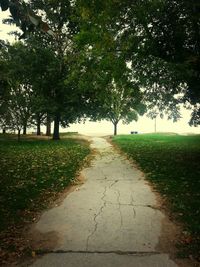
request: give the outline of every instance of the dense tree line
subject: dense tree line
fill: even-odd
[[[200,5],[198,1],[177,0],[148,0],[136,1],[102,0],[50,1],[46,2],[41,0],[31,1],[23,5],[20,1],[1,1],[1,8],[3,2],[8,4],[7,8],[11,9],[12,18],[6,22],[17,23],[24,33],[25,40],[12,45],[1,43],[0,62],[1,67],[0,74],[1,93],[0,100],[1,126],[4,130],[8,127],[13,127],[19,131],[26,132],[26,128],[33,124],[37,124],[37,133],[40,134],[40,126],[42,122],[48,125],[47,135],[50,129],[50,122],[54,121],[53,139],[59,139],[59,125],[65,126],[88,116],[94,120],[107,119],[113,122],[116,134],[116,127],[119,120],[127,122],[137,119],[137,114],[143,114],[146,110],[151,117],[167,114],[169,118],[176,120],[180,117],[179,104],[192,105],[193,111],[190,124],[198,126],[200,118],[199,104],[200,60],[200,16]],[[51,34],[44,34],[44,24]],[[13,11],[13,7],[20,11],[18,16]],[[22,15],[24,11],[27,15],[25,20]],[[2,10],[6,9],[5,5]]]

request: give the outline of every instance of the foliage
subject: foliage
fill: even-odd
[[[31,9],[37,12],[39,8],[43,20],[49,23],[57,33],[57,38],[53,39],[49,36],[45,35],[40,32],[33,33],[25,42],[25,45],[19,42],[11,47],[8,52],[8,57],[10,57],[9,66],[12,79],[12,87],[17,87],[29,84],[32,90],[31,109],[31,120],[39,127],[40,125],[46,117],[50,120],[54,119],[54,139],[59,139],[59,125],[66,126],[70,123],[79,120],[83,113],[83,107],[82,94],[77,90],[77,86],[73,81],[69,83],[68,79],[73,63],[72,59],[74,55],[73,52],[73,36],[76,32],[74,27],[77,27],[73,22],[73,9],[71,1],[64,1],[60,4],[51,2],[46,6],[42,1],[30,1]],[[60,16],[53,11],[56,9]]]
[[[33,64],[29,64],[30,75],[35,94],[35,109],[39,111],[34,116],[41,119],[46,113],[50,114],[54,121],[54,139],[59,139],[59,125],[65,126],[78,120],[87,115],[97,116],[102,101],[103,109],[107,104],[105,98],[109,99],[109,89],[113,80],[118,84],[132,81],[143,90],[147,107],[150,111],[149,115],[154,116],[158,113],[162,116],[167,113],[168,118],[176,120],[180,118],[179,103],[193,104],[193,111],[190,124],[197,125],[199,124],[199,54],[199,3],[195,0],[189,5],[186,0],[176,1],[165,0],[151,1],[136,1],[102,0],[100,5],[98,0],[90,1],[76,0],[48,1],[48,3],[42,0],[30,1],[26,4],[22,1],[3,0],[3,10],[15,8],[15,12],[11,12],[13,19],[22,27],[23,21],[22,16],[25,12],[30,23],[38,27],[45,24],[52,29],[55,35],[46,35],[39,31],[34,31],[25,41],[29,50],[29,59]],[[26,31],[29,31],[28,27],[25,22]],[[133,73],[130,79],[130,68]],[[44,57],[38,56],[44,53]],[[46,59],[48,64],[44,65]]]
[[[199,34],[200,30],[199,1],[195,0],[190,4],[187,0],[175,1],[166,1],[162,0],[156,1],[120,1],[116,0],[106,1],[101,1],[101,6],[98,1],[91,2],[79,0],[80,12],[85,24],[82,28],[79,36],[81,44],[85,44],[87,39],[92,47],[97,47],[108,52],[118,54],[125,62],[129,62],[133,72],[133,78],[140,82],[150,103],[153,98],[159,105],[156,104],[156,108],[162,115],[165,108],[170,117],[179,118],[180,116],[177,106],[180,102],[193,104],[194,108],[191,124],[198,124],[199,120],[199,80],[199,50],[200,41]],[[179,92],[184,96],[177,101],[176,96]],[[157,87],[156,93],[155,90],[155,83]],[[173,112],[169,113],[172,108]]]
[[[31,107],[33,96],[33,92],[30,83],[28,72],[29,66],[28,61],[29,63],[28,53],[25,45],[19,42],[12,45],[14,46],[8,45],[7,49],[4,54],[4,65],[7,70],[6,74],[8,86],[7,84],[7,93],[3,98],[5,109],[4,107],[4,112],[1,112],[1,119],[4,120],[7,118],[6,123],[6,127],[7,127],[13,130],[17,130],[20,134],[21,129],[27,127],[31,122],[31,115],[32,111]]]
[[[138,86],[138,83],[133,80],[129,67],[122,53],[118,49],[118,44],[115,42],[116,34],[110,26],[104,23],[107,18],[104,10],[107,6],[103,1],[102,5],[94,5],[93,3],[78,1],[77,8],[82,23],[80,28],[80,32],[76,35],[76,43],[79,49],[77,68],[73,72],[72,78],[78,76],[78,80],[77,80],[80,90],[84,91],[84,98],[86,95],[86,115],[92,120],[97,120],[106,119],[112,122],[114,126],[114,132],[117,133],[117,124],[121,119],[125,124],[137,119],[137,112],[144,113],[144,107],[142,103],[142,94]]]
[[[176,121],[181,117],[180,110],[180,105],[183,101],[183,96],[185,93],[187,87],[183,79],[177,75],[176,70],[173,64],[166,63],[164,60],[152,57],[152,56],[144,57],[132,57],[132,64],[135,66],[132,69],[132,73],[133,77],[137,80],[142,89],[144,96],[144,102],[146,103],[148,115],[151,117],[155,113],[161,117],[167,116],[168,119],[172,119]]]
[[[8,63],[7,65],[5,58],[6,48],[4,45],[0,51],[0,127],[4,130],[6,130],[10,120],[10,115],[7,108],[8,106],[9,94],[9,90],[10,86],[9,86],[8,67]]]
[[[144,49],[143,50],[145,53],[161,59],[172,64],[174,72],[177,73],[175,80],[180,82],[184,81],[187,85],[185,89],[184,96],[182,99],[183,102],[189,102],[193,105],[195,110],[200,109],[198,104],[200,100],[199,90],[200,72],[199,65],[200,59],[199,55],[200,41],[199,35],[200,29],[200,18],[199,14],[200,7],[199,2],[195,0],[191,4],[184,0],[180,1],[151,1],[153,2],[144,1],[144,4],[139,6],[137,18],[142,33],[140,43],[143,44]],[[193,115],[193,122],[195,122],[195,118]],[[198,124],[198,117],[196,117],[196,121]],[[130,21],[133,18],[129,17]]]
[[[49,51],[52,55],[49,62],[51,67],[44,65],[47,69],[44,75],[46,83],[50,90],[48,95],[48,99],[51,99],[51,108],[50,112],[54,121],[54,130],[53,139],[59,139],[59,125],[65,126],[80,119],[84,111],[83,108],[82,94],[78,89],[78,87],[75,82],[69,79],[73,67],[75,54],[74,36],[78,33],[78,23],[75,17],[75,9],[73,1],[50,1],[47,6],[40,0],[37,1],[30,1],[31,9],[36,11],[40,10],[43,20],[49,24],[56,33],[56,39],[52,40],[49,36],[37,32],[29,41],[29,45],[34,45],[36,52],[40,52],[42,43],[43,50]],[[38,79],[40,75],[38,71],[37,75]],[[41,61],[45,64],[45,60],[38,60]],[[45,75],[50,73],[53,75]],[[38,80],[43,80],[42,77]],[[38,64],[36,59],[36,64]]]
[[[9,10],[11,14],[11,18],[9,19],[4,20],[6,24],[7,23],[11,23],[15,24],[20,27],[23,32],[23,33],[20,37],[20,39],[26,38],[29,34],[36,30],[39,30],[49,34],[50,35],[54,37],[55,37],[55,33],[51,30],[48,24],[43,21],[41,17],[36,15],[30,7],[28,3],[24,1],[18,0],[0,0],[0,6],[3,12],[4,11]]]
[[[31,116],[34,124],[37,125],[37,134],[40,135],[40,127],[47,119],[48,115],[51,122],[55,107],[54,100],[54,88],[56,85],[56,74],[55,69],[59,68],[58,61],[55,57],[54,53],[47,47],[43,47],[35,38],[30,39],[26,41],[27,45],[27,49],[29,54],[28,74],[30,83],[32,87],[33,92],[32,103],[32,114]]]
[[[147,135],[127,136],[122,136],[114,137],[113,140],[131,159],[135,160],[146,174],[147,179],[149,179],[160,192],[164,196],[169,200],[171,209],[178,220],[182,221],[187,232],[185,240],[188,240],[188,235],[190,241],[186,242],[183,240],[186,256],[193,254],[198,258],[199,257],[200,233],[200,181],[198,178],[200,174],[199,162],[200,158],[200,135],[186,136],[160,134],[145,134]]]
[[[116,82],[113,80],[104,90],[104,96],[98,100],[100,101],[99,105],[99,111],[96,107],[96,116],[95,111],[91,117],[101,120],[105,119],[112,122],[114,126],[114,135],[118,134],[117,133],[117,126],[120,120],[125,124],[129,124],[132,121],[138,119],[138,114],[142,115],[145,111],[145,106],[142,102],[142,94],[135,84],[128,82],[126,84],[121,81]]]

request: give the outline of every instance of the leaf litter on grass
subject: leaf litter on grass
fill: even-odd
[[[30,249],[27,241],[20,237],[23,230],[24,224],[28,223],[35,220],[39,211],[47,207],[49,202],[56,198],[57,193],[63,190],[76,176],[90,150],[87,142],[79,142],[75,140],[68,140],[66,139],[59,142],[35,140],[20,142],[0,140],[0,164],[1,168],[0,181],[0,258],[7,261],[6,257],[13,258],[20,258],[21,255],[26,252],[30,254]]]

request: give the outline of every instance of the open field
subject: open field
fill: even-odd
[[[113,142],[117,144],[129,157],[138,163],[138,164],[145,173],[147,178],[152,182],[155,187],[167,200],[171,211],[174,217],[184,225],[183,238],[181,242],[182,256],[194,255],[195,257],[200,259],[200,254],[199,250],[200,246],[200,135],[186,136],[162,134],[145,134],[141,135],[124,135],[113,137]]]
[[[90,152],[88,143],[83,140],[79,141],[65,138],[65,139],[58,141],[54,141],[46,139],[40,140],[32,136],[23,138],[20,142],[17,142],[14,135],[0,135],[0,219],[0,230],[4,230],[11,225],[14,225],[24,220],[27,220],[31,212],[40,210],[46,207],[49,199],[58,192],[63,190],[75,177],[85,158]]]

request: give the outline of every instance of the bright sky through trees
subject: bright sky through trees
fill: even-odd
[[[189,121],[190,115],[190,111],[188,111],[184,109],[182,109],[182,114],[183,118],[178,121],[179,122],[173,123],[172,121],[164,119],[157,118],[156,123],[156,128],[157,132],[166,132],[187,133],[195,133],[200,134],[200,128],[198,127],[190,127],[187,122]],[[75,124],[71,125],[68,129],[70,131],[77,131],[80,133],[87,134],[102,135],[113,134],[113,127],[112,123],[105,121],[99,122],[90,122],[88,121],[84,124]],[[147,116],[145,116],[138,118],[140,119],[136,122],[134,121],[128,125],[124,125],[121,123],[119,123],[118,130],[118,134],[128,134],[132,131],[138,131],[139,133],[143,133],[154,132],[155,130],[155,121],[146,117]],[[61,132],[63,131],[61,128]]]
[[[183,108],[181,110],[182,119],[175,123],[171,121],[164,119],[156,118],[156,128],[157,132],[167,132],[188,133],[196,133],[200,134],[200,127],[190,127],[188,123],[190,117],[191,111]],[[112,123],[106,121],[98,122],[94,122],[86,121],[86,123],[76,124],[71,124],[67,130],[71,131],[77,131],[84,134],[97,134],[95,135],[112,134],[113,132],[113,127]],[[140,133],[155,132],[155,120],[150,119],[145,116],[139,118],[138,122],[133,122],[128,125],[124,125],[121,123],[119,123],[118,132],[120,134],[127,134],[131,131],[137,131]],[[2,19],[7,18],[9,13],[8,11],[4,12],[0,12],[0,39],[8,40],[12,43],[15,39],[14,37],[7,34],[8,32],[16,30],[21,31],[15,26],[11,26],[2,24]],[[61,128],[61,132],[66,130]]]

